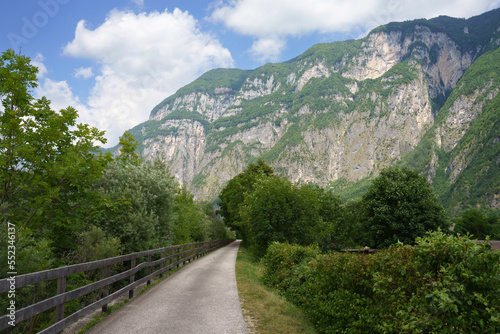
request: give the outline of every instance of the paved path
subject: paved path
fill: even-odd
[[[194,261],[126,304],[86,333],[93,334],[157,333],[190,334],[221,334],[226,333],[231,334],[246,333],[235,277],[235,265],[238,247],[241,242],[237,241]]]

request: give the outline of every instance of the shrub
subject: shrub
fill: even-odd
[[[397,244],[371,255],[345,254],[335,253],[324,255],[314,252],[314,248],[273,243],[263,261],[266,266],[264,277],[266,283],[279,289],[292,302],[303,308],[320,333],[357,333],[361,332],[378,333],[498,333],[500,329],[500,252],[493,252],[488,244],[478,244],[467,237],[450,236],[438,231],[417,239],[415,246]]]
[[[298,266],[308,262],[310,260],[316,258],[319,253],[318,247],[308,246],[291,245],[287,243],[281,244],[283,243],[274,242],[269,247],[265,257],[262,259],[265,266],[264,280],[268,285],[276,287],[283,292],[288,291],[293,283],[294,278],[294,274]]]

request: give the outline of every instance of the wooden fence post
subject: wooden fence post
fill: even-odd
[[[108,278],[110,274],[111,268],[111,264],[110,266],[106,266],[104,269],[103,276],[104,276],[103,279]],[[110,287],[109,285],[105,285],[107,286],[103,287],[102,298],[104,298],[108,296]],[[102,306],[102,311],[103,313],[107,312],[107,307],[108,307],[107,303]]]
[[[64,303],[57,305],[55,309],[55,324],[63,319],[64,319]],[[57,279],[57,295],[64,293],[66,289],[66,276],[62,276]]]
[[[177,267],[178,269],[180,265],[179,260],[180,262],[180,257],[179,252],[180,254],[180,248],[182,247],[177,247],[177,255],[178,253],[177,260]]]
[[[136,264],[136,259],[135,257],[131,259],[131,269],[135,268]],[[130,291],[129,289],[129,299],[132,299],[134,295],[134,290],[133,287]],[[133,283],[135,280],[135,275],[133,272],[130,276],[130,283]]]
[[[148,264],[152,263],[151,262],[151,254],[148,254]],[[151,273],[151,266],[148,266],[148,275],[152,274]],[[151,283],[151,279],[148,279],[147,284],[148,287]]]
[[[160,254],[160,259],[163,259],[164,258],[164,254],[163,250]],[[162,261],[160,264],[160,270],[163,269],[164,266]],[[163,276],[163,272],[161,272],[159,276],[160,278],[160,280]]]
[[[169,258],[170,256],[169,265],[171,265],[173,261],[172,254],[173,256],[173,250],[172,248],[169,252]],[[168,272],[169,272],[169,275],[171,271],[171,267]]]
[[[182,257],[183,261],[183,265],[184,267],[186,260],[185,262],[186,254],[183,254],[183,258]],[[186,247],[188,246],[184,246],[182,247],[183,249],[183,253],[186,251]]]

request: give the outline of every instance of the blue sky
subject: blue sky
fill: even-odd
[[[267,62],[281,62],[297,56],[314,44],[363,37],[372,28],[390,22],[447,15],[466,18],[500,7],[500,0],[221,0],[31,0],[13,1],[1,0],[0,5],[0,48],[2,52],[10,48],[31,58],[33,63],[39,67],[39,86],[34,92],[36,97],[47,96],[52,102],[53,108],[57,110],[71,105],[79,111],[80,120],[107,132],[108,143],[104,146],[114,146],[124,131],[148,119],[151,109],[162,100],[210,69],[219,67],[256,68]]]

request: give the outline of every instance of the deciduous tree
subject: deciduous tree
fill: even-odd
[[[99,201],[97,192],[90,191],[90,186],[99,179],[111,157],[98,153],[97,143],[105,143],[104,132],[84,124],[77,124],[78,113],[74,108],[68,107],[57,112],[51,109],[49,100],[43,97],[35,101],[31,90],[37,86],[37,68],[32,65],[29,58],[16,54],[11,50],[2,53],[0,60],[0,98],[3,108],[0,118],[0,215],[3,223],[10,222],[34,232],[40,238],[46,237],[51,241],[51,245],[60,249],[72,248],[74,236],[81,231],[88,206]]]
[[[374,180],[367,192],[363,197],[365,227],[367,231],[369,246],[374,247],[386,247],[399,241],[404,243],[413,244],[416,237],[423,237],[427,231],[434,231],[440,228],[444,230],[449,226],[445,212],[426,179],[415,171],[405,168],[391,167],[382,171],[380,175]]]
[[[239,237],[242,237],[245,243],[248,235],[248,226],[243,221],[240,214],[240,206],[243,202],[245,197],[245,193],[250,193],[253,189],[255,182],[262,177],[267,177],[273,174],[272,168],[261,159],[259,159],[256,164],[251,163],[245,170],[230,180],[221,192],[220,197],[221,200],[219,204],[220,208],[219,212],[223,217],[226,225],[240,234]]]

